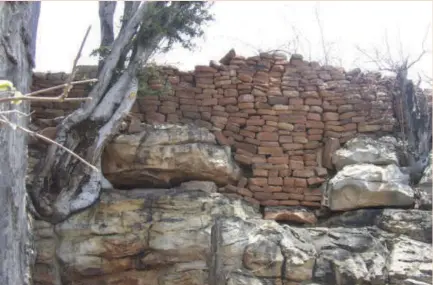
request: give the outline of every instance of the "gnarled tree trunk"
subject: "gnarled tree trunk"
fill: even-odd
[[[138,87],[137,71],[142,62],[143,55],[146,54],[146,48],[142,45],[136,45],[131,59],[125,70],[119,75],[116,71],[120,59],[125,58],[131,47],[130,43],[133,39],[151,4],[145,1],[136,10],[112,45],[110,54],[105,60],[98,77],[98,81],[88,96],[93,98],[63,120],[61,124],[57,126],[56,142],[73,151],[100,169],[100,161],[102,152],[106,144],[117,132],[121,123],[134,104]],[[40,218],[52,223],[56,223],[65,219],[71,214],[92,205],[100,195],[102,173],[92,169],[79,161],[62,149],[54,145],[50,145],[45,159],[37,166],[32,186],[29,192],[34,206]]]
[[[22,132],[3,125],[0,129],[0,207],[1,211],[0,220],[0,284],[9,285],[30,284],[30,268],[33,260],[31,232],[31,221],[26,209],[26,195],[25,180],[27,169],[27,141],[26,134]],[[24,94],[30,90],[35,49],[35,41],[40,2],[0,2],[0,79],[12,81],[15,87]],[[15,110],[28,113],[29,109],[28,103],[24,102],[18,105],[4,103],[0,105],[1,111],[10,110]],[[8,118],[17,125],[26,126],[28,118],[11,113]]]
[[[210,18],[201,2],[126,2],[124,12],[122,27],[119,34],[111,45],[109,54],[104,60],[98,76],[98,80],[89,95],[92,100],[87,102],[80,108],[65,118],[56,130],[56,142],[74,152],[100,169],[102,151],[105,146],[118,131],[120,125],[134,104],[138,88],[138,82],[137,75],[139,70],[160,45],[163,39],[170,39],[168,43],[179,42],[184,42],[184,36],[193,37],[202,34],[201,29],[197,34],[195,31],[199,25]],[[47,155],[36,168],[29,193],[38,217],[52,223],[57,223],[67,218],[73,213],[90,206],[98,199],[101,187],[102,173],[84,164],[69,153],[53,144],[49,146]],[[101,23],[111,25],[112,19],[112,13],[101,13]],[[101,39],[109,39],[112,35],[102,35]],[[108,4],[102,2],[102,7]]]

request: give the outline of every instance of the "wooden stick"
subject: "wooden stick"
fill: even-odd
[[[93,99],[90,97],[71,98],[67,98],[63,99],[61,95],[54,97],[46,97],[24,96],[12,97],[0,98],[0,103],[14,101],[20,101],[18,100],[27,101],[50,102],[69,102],[84,101],[88,101]]]
[[[47,92],[53,91],[59,89],[66,87],[67,87],[68,83],[64,83],[64,84],[59,85],[43,89],[32,92],[24,95],[25,96],[32,96]],[[84,84],[89,83],[94,83],[98,81],[98,79],[94,78],[96,79],[88,79],[79,81],[75,81],[69,83],[72,85]]]
[[[0,121],[5,123],[11,127],[12,128],[20,129],[21,130],[27,133],[32,136],[39,138],[45,141],[53,144],[63,149],[76,158],[94,170],[98,172],[99,172],[99,169],[88,162],[77,154],[60,144],[42,135],[23,127],[18,125],[16,125],[9,121],[5,116],[1,115],[0,116]]]
[[[70,91],[72,87],[71,83],[73,80],[75,76],[77,69],[77,65],[78,61],[81,56],[81,53],[83,48],[86,41],[91,28],[91,25],[90,25],[87,30],[77,54],[74,60],[72,70],[67,80],[66,85],[63,92],[60,96],[61,100],[62,99],[66,98]]]

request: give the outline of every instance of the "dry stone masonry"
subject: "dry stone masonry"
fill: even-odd
[[[393,80],[374,73],[365,74],[306,62],[296,55],[289,60],[279,54],[264,54],[249,58],[240,57],[232,50],[218,63],[212,61],[209,66],[197,66],[193,72],[183,72],[171,67],[148,67],[141,76],[139,97],[119,133],[106,147],[102,157],[103,191],[94,205],[54,225],[35,219],[35,240],[36,260],[32,276],[35,285],[109,284],[144,285],[263,284],[310,285],[395,284],[430,285],[432,278],[432,177],[430,148],[426,168],[419,171],[420,179],[414,180],[414,168],[403,158],[398,123],[406,121],[413,130],[415,142],[427,136],[425,120],[419,124],[417,114],[431,118],[431,110],[412,112],[409,122],[405,114],[397,115]],[[74,104],[34,103],[30,128],[54,139],[57,124],[80,105]],[[32,140],[29,147],[29,182],[48,144]],[[68,74],[35,74],[33,90],[64,83]],[[96,67],[81,67],[76,79],[96,77]],[[74,86],[71,97],[87,96],[91,86]],[[431,103],[431,96],[418,101]]]
[[[262,54],[248,58],[236,55],[232,49],[220,62],[211,61],[209,66],[196,66],[194,71],[183,72],[171,67],[160,67],[148,77],[146,87],[141,91],[122,132],[126,134],[139,133],[145,128],[145,124],[193,124],[211,131],[220,145],[231,147],[235,161],[242,167],[241,179],[228,185],[220,185],[220,191],[230,196],[241,197],[251,202],[265,206],[296,206],[319,207],[322,196],[321,184],[326,180],[328,173],[327,167],[332,169],[331,155],[339,146],[360,134],[380,136],[392,133],[396,127],[392,97],[389,87],[389,80],[376,73],[362,73],[358,70],[347,72],[338,68],[305,61],[297,54],[288,59],[282,54]],[[45,103],[33,103],[33,119],[45,133],[53,135],[56,117],[67,115],[81,103]],[[33,90],[64,83],[67,74],[45,74],[35,73]],[[80,69],[77,79],[95,77],[96,68],[87,66]],[[87,96],[90,87],[81,85],[72,88],[71,97]]]

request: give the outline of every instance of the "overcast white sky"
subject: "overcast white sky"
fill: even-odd
[[[422,49],[422,42],[428,27],[432,22],[432,1],[424,1],[283,1],[217,1],[212,8],[216,19],[205,30],[205,37],[197,41],[198,49],[191,51],[176,48],[167,54],[158,56],[155,60],[160,63],[167,63],[178,66],[185,70],[193,69],[194,65],[207,64],[211,59],[219,60],[230,48],[235,48],[238,55],[251,56],[258,50],[282,48],[294,37],[293,26],[297,30],[304,45],[302,48],[304,57],[308,59],[310,50],[312,60],[323,59],[319,29],[315,15],[315,9],[318,8],[326,42],[333,43],[332,55],[347,69],[358,67],[369,67],[354,46],[359,45],[368,50],[375,45],[385,51],[384,39],[387,32],[392,53],[397,56],[401,41],[404,52],[416,57]],[[36,71],[69,71],[87,26],[92,24],[92,29],[79,64],[96,64],[96,59],[89,56],[91,51],[99,45],[98,1],[42,1],[37,41],[36,64]],[[413,70],[411,78],[415,76],[419,71],[432,76],[432,56],[430,52]],[[432,47],[432,35],[430,26],[426,46],[429,51]],[[123,5],[119,3],[116,14],[119,19]]]

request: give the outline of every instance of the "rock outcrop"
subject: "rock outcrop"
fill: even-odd
[[[343,148],[336,150],[332,157],[332,161],[337,170],[342,170],[344,166],[348,165],[364,163],[378,165],[387,165],[392,164],[399,165],[398,157],[396,148],[397,144],[397,140],[392,137],[386,136],[376,139],[368,137],[359,136],[347,142]]]
[[[388,206],[393,206],[408,207],[414,204],[415,195],[413,189],[408,185],[409,181],[408,176],[403,174],[397,166],[392,164],[384,167],[378,166],[371,164],[356,164],[346,166],[331,179],[328,184],[328,207],[334,211],[341,211],[367,207]]]
[[[335,151],[332,155],[332,161],[338,171],[337,174],[326,183],[321,186],[324,193],[321,204],[333,211],[344,211],[363,208],[376,207],[402,207],[406,208],[414,206],[416,202],[420,200],[420,191],[414,190],[411,186],[410,174],[405,167],[401,167],[398,142],[395,138],[387,136],[375,139],[371,137],[363,136],[349,140],[342,148]]]
[[[425,218],[431,226],[426,214],[410,211],[390,212],[377,215],[374,224],[355,227],[349,222],[334,222],[334,227],[312,227],[300,228],[262,219],[258,208],[241,200],[231,199],[215,192],[216,186],[210,182],[187,182],[176,188],[162,189],[109,190],[103,193],[98,204],[54,226],[37,220],[35,227],[36,233],[37,262],[34,272],[34,285],[69,284],[184,285],[225,284],[233,285],[248,284],[308,284],[312,285],[393,284],[430,284],[432,275],[431,256],[431,237],[426,237],[420,226],[411,224]]]
[[[106,148],[102,160],[102,169],[105,176],[115,187],[133,187],[139,185],[153,187],[167,187],[174,186],[182,182],[194,180],[209,180],[223,186],[229,183],[237,181],[242,172],[232,158],[230,148],[217,145],[213,134],[206,129],[191,125],[166,125],[143,125],[143,130],[139,133],[117,136]]]

